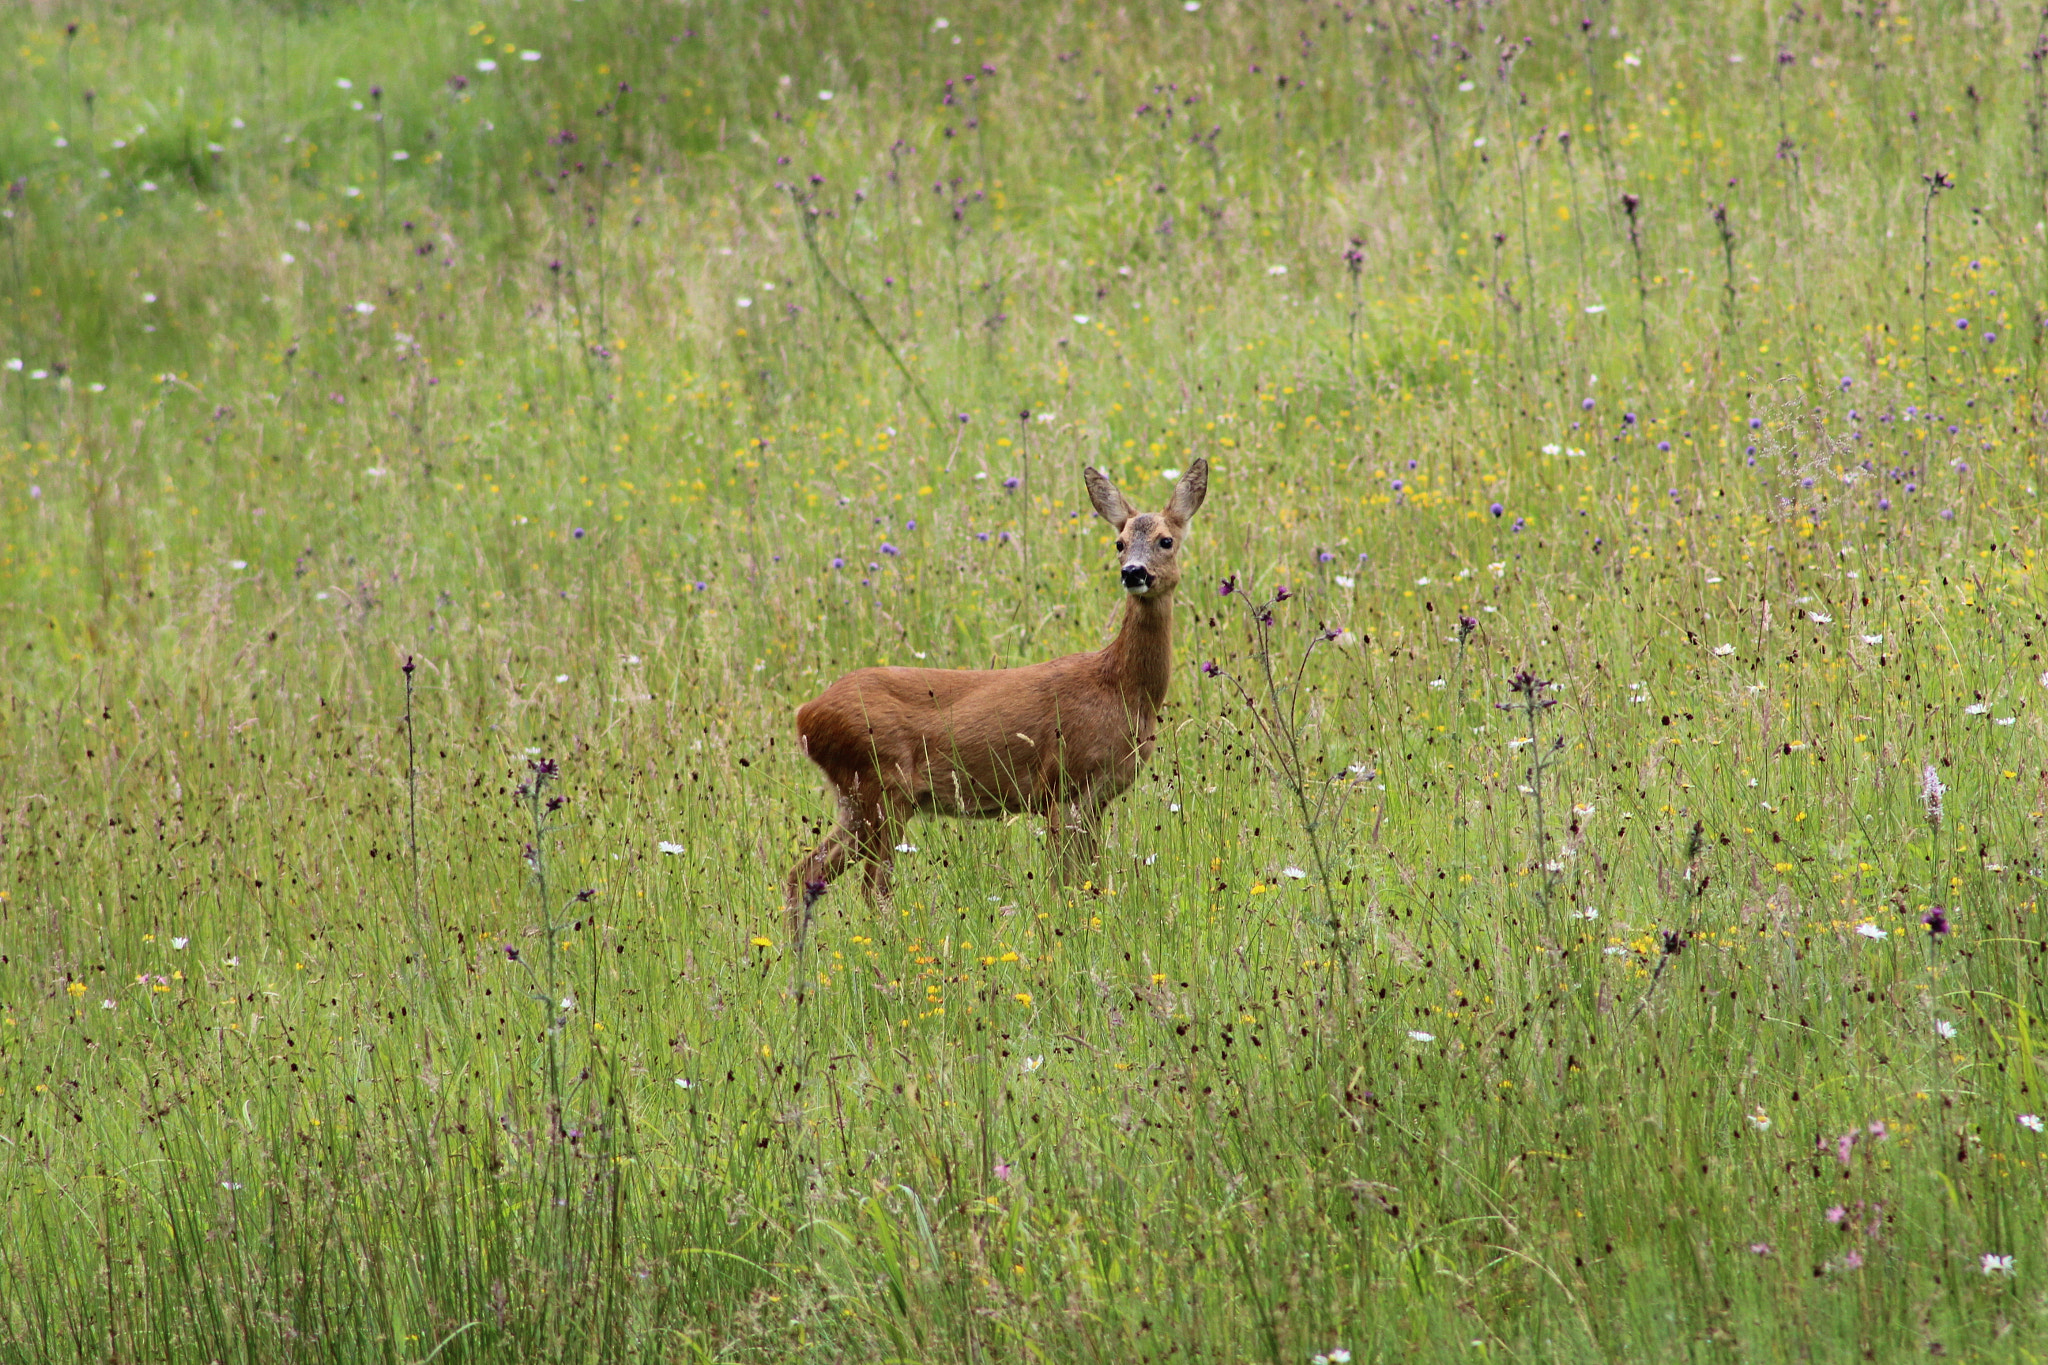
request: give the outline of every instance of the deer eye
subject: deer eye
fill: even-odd
[[[1121,553],[1125,551],[1127,547],[1125,540],[1119,539],[1116,543],[1117,550]]]
[[[1163,549],[1169,549],[1173,548],[1174,542],[1172,537],[1161,537],[1158,542],[1159,547]]]

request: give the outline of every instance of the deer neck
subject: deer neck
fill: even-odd
[[[1170,593],[1157,597],[1129,597],[1120,630],[1103,652],[1109,673],[1128,708],[1155,717],[1163,703],[1171,675],[1172,597]]]

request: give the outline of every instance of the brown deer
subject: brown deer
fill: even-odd
[[[853,856],[862,860],[867,899],[877,905],[889,896],[893,858],[906,820],[914,812],[989,817],[1026,812],[1046,814],[1050,847],[1069,884],[1095,863],[1098,851],[1097,819],[1106,805],[1129,787],[1154,748],[1157,719],[1170,680],[1172,616],[1181,538],[1207,492],[1207,462],[1198,458],[1179,480],[1163,513],[1139,513],[1101,471],[1084,468],[1084,482],[1096,512],[1116,529],[1126,613],[1116,636],[1103,649],[1012,669],[980,670],[874,667],[846,674],[796,712],[799,744],[823,771],[837,803],[837,822],[822,844],[790,869],[784,886],[789,936],[800,953],[813,905]]]

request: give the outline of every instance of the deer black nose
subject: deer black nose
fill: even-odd
[[[1149,570],[1140,564],[1128,564],[1122,567],[1122,583],[1128,589],[1137,589],[1149,586],[1152,576]]]

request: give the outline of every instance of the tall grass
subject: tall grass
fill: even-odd
[[[2031,1358],[2043,1324],[2042,751],[2042,39],[2026,12],[1967,4],[1902,7],[1158,6],[511,3],[144,3],[0,13],[8,97],[0,127],[0,733],[9,775],[0,827],[0,1354],[9,1360],[1254,1359]],[[1180,674],[1148,772],[1109,813],[1101,892],[1054,891],[1035,821],[913,824],[893,906],[874,914],[843,887],[820,904],[810,989],[792,989],[776,887],[829,814],[788,716],[841,670],[880,661],[990,667],[1096,646],[1118,610],[1114,568],[1078,483],[1084,460],[1157,497],[1196,454],[1215,470],[1179,603]],[[1261,652],[1323,636],[1294,684],[1259,685]],[[1215,586],[1231,576],[1275,618],[1249,621]]]

